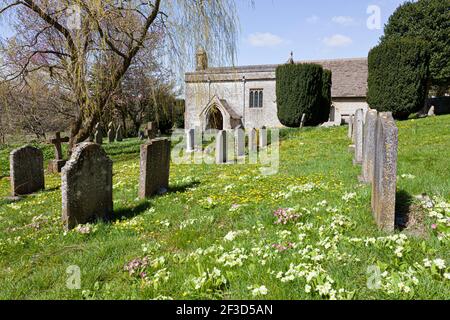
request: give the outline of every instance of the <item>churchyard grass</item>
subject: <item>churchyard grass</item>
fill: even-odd
[[[171,165],[169,193],[146,200],[138,200],[139,156],[139,139],[102,145],[114,162],[113,177],[115,219],[111,222],[86,225],[69,232],[62,231],[60,175],[46,175],[46,190],[14,203],[0,200],[0,299],[315,299],[447,299],[450,295],[450,253],[449,230],[429,215],[433,210],[450,216],[448,208],[424,209],[414,196],[424,193],[441,200],[434,203],[450,203],[450,115],[399,122],[398,212],[410,211],[412,225],[391,235],[377,230],[370,208],[371,187],[358,183],[361,167],[352,165],[352,155],[348,151],[347,127],[325,129],[283,130],[279,174],[272,176],[263,176],[256,165]],[[9,157],[10,147],[0,149],[0,199],[9,195]],[[67,289],[68,266],[78,266],[81,271],[81,290]],[[52,158],[52,146],[41,146],[47,161]],[[376,284],[379,269],[381,285]]]

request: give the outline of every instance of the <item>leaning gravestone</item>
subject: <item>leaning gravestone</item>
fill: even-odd
[[[378,114],[379,113],[375,110],[370,109],[366,114],[366,120],[364,124],[363,151],[362,174],[359,178],[360,182],[365,183],[372,183],[373,177],[373,171],[375,151],[376,129],[376,125]]]
[[[64,167],[62,171],[62,207],[63,211],[62,218],[66,229],[73,229],[78,224],[84,224],[99,219],[109,219],[113,211],[112,188],[112,162],[99,144],[89,143],[80,143],[75,149],[70,159]]]
[[[153,139],[148,143],[141,145],[140,156],[140,168],[139,191],[139,198],[144,199],[159,193],[161,194],[167,192],[169,185],[170,155],[170,141],[166,138],[160,138],[158,139]]]
[[[11,187],[13,197],[17,196],[30,194],[40,190],[45,189],[44,172],[44,160],[43,153],[41,150],[31,146],[25,146],[15,150],[10,153],[10,165]]]
[[[302,129],[304,126],[306,118],[306,114],[304,113],[303,112],[300,125],[300,129]]]
[[[62,168],[66,163],[67,161],[63,159],[62,150],[62,143],[66,143],[70,141],[69,137],[67,137],[61,138],[61,136],[60,132],[56,132],[54,138],[48,141],[54,145],[55,153],[55,159],[49,161],[48,168],[48,172],[53,173],[60,173]]]
[[[363,122],[364,113],[363,109],[358,109],[355,114],[354,123],[354,140],[355,148],[354,161],[353,161],[355,165],[358,164],[362,164],[363,152],[363,126],[364,120]]]
[[[394,231],[395,225],[396,182],[397,174],[398,131],[391,112],[388,113],[380,113],[376,125],[376,142],[374,162],[374,175],[372,187],[372,209],[374,217],[379,227],[383,230],[390,232]]]

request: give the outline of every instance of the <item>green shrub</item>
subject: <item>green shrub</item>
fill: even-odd
[[[303,113],[306,113],[306,124],[312,125],[320,123],[320,109],[323,102],[323,67],[317,64],[287,64],[277,67],[276,74],[276,90],[278,110],[278,117],[281,123],[288,127],[299,127]]]
[[[369,72],[368,83],[368,102],[371,107],[380,111],[391,111],[396,118],[401,119],[406,119],[410,114],[418,111],[424,107],[427,91],[427,84],[429,76],[429,52],[426,43],[418,39],[408,38],[397,38],[392,40],[384,41],[370,51],[368,61]]]
[[[332,72],[329,70],[325,69],[323,70],[322,83],[322,101],[319,112],[319,120],[318,118],[319,123],[326,122],[329,118],[330,111],[332,102],[331,87],[332,89]]]

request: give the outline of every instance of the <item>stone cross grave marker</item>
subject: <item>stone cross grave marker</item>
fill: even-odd
[[[354,165],[361,164],[362,164],[363,152],[363,127],[364,119],[363,121],[364,113],[363,109],[357,109],[355,114],[354,123],[354,139],[355,147],[354,162],[353,160]]]
[[[378,116],[378,111],[370,109],[366,114],[366,120],[364,124],[363,150],[362,173],[359,178],[360,182],[365,183],[372,183],[373,177],[373,171],[375,151],[376,129],[376,124]]]
[[[152,139],[150,142],[141,145],[140,154],[140,168],[139,191],[139,198],[144,199],[150,197],[156,194],[163,194],[168,191],[169,183],[170,159],[171,145],[169,139],[165,138]]]
[[[54,145],[55,155],[55,159],[49,161],[48,167],[48,171],[51,173],[60,173],[62,168],[66,163],[67,161],[63,159],[62,148],[62,143],[67,143],[71,140],[70,139],[69,137],[65,137],[61,138],[61,134],[60,132],[56,132],[54,138],[50,139],[49,142]]]
[[[79,224],[83,224],[97,220],[106,220],[110,218],[113,212],[112,183],[112,162],[108,157],[103,149],[99,144],[91,143],[80,143],[75,149],[70,159],[62,170],[62,184],[61,188],[62,194],[62,219],[66,229],[73,229]]]
[[[377,120],[376,127],[376,143],[374,161],[374,174],[372,188],[372,197],[371,201],[373,214],[379,228],[385,231],[390,232],[394,231],[395,227],[395,215],[397,172],[398,136],[398,129],[392,116],[392,113],[380,113]]]
[[[13,197],[30,194],[45,189],[44,170],[44,160],[43,153],[41,150],[31,146],[26,146],[13,150],[10,154],[10,165],[11,189]]]

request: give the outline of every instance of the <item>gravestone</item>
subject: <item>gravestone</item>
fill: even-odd
[[[139,198],[144,199],[159,193],[160,194],[167,192],[169,185],[170,155],[170,141],[166,138],[160,138],[158,139],[154,139],[145,144],[141,145],[140,152],[140,167],[139,190]]]
[[[94,138],[95,143],[96,143],[100,145],[103,143],[103,135],[102,130],[100,124],[101,123],[97,123],[95,127],[95,131]]]
[[[68,143],[70,139],[67,137],[61,138],[61,136],[60,132],[56,132],[54,138],[48,141],[54,145],[55,153],[55,159],[49,161],[48,167],[48,171],[51,173],[60,173],[62,168],[66,163],[68,161],[64,160],[63,161],[62,147],[62,143]]]
[[[224,130],[222,130],[217,133],[216,138],[216,146],[215,150],[216,156],[216,164],[222,164],[227,163],[227,132]]]
[[[235,135],[236,155],[238,158],[241,157],[245,157],[245,132],[242,128],[238,128],[236,129],[235,130]]]
[[[119,125],[116,131],[116,138],[115,138],[117,142],[122,142],[123,140],[122,126],[120,125]]]
[[[109,129],[107,133],[109,143],[113,143],[115,140],[115,135],[114,131],[113,124],[111,121],[108,126]]]
[[[380,229],[390,232],[394,231],[395,225],[396,182],[397,176],[398,131],[397,127],[391,113],[379,113],[376,125],[376,142],[374,162],[374,174],[372,188],[372,209],[374,217]]]
[[[194,150],[197,151],[202,151],[203,149],[203,132],[201,127],[200,126],[196,126],[194,130]]]
[[[248,138],[249,150],[251,152],[257,152],[257,132],[255,128],[251,128],[248,134]]]
[[[13,150],[10,154],[10,167],[11,189],[13,197],[23,195],[31,194],[37,191],[45,189],[44,172],[44,160],[43,153],[41,150],[31,146],[26,146]]]
[[[155,123],[153,122],[148,122],[145,131],[145,133],[148,139],[148,140],[152,140],[152,139],[156,138],[158,131],[158,129]]]
[[[195,148],[195,129],[188,129],[186,132],[186,137],[187,149],[186,149],[188,153],[190,153],[194,152]]]
[[[300,129],[302,129],[304,126],[306,118],[306,114],[304,113],[303,112],[300,125]]]
[[[349,138],[353,139],[352,140],[352,144],[350,145],[349,146],[348,150],[349,152],[354,154],[356,149],[355,148],[354,140],[355,128],[355,118],[352,114],[349,119]]]
[[[432,106],[431,107],[429,110],[427,115],[430,116],[435,116],[435,108],[436,107]]]
[[[353,116],[350,116],[349,118],[348,133],[348,138],[351,139],[353,134]]]
[[[363,153],[362,174],[359,178],[360,182],[365,183],[372,183],[373,177],[373,171],[375,151],[376,129],[376,124],[378,116],[378,111],[370,109],[366,114],[366,120],[364,124]]]
[[[108,157],[103,149],[99,144],[89,143],[82,143],[77,145],[70,159],[62,170],[62,184],[61,188],[62,194],[62,219],[66,229],[73,229],[79,224],[83,224],[97,220],[106,220],[110,218],[113,212],[112,187],[112,162]]]
[[[139,131],[138,136],[140,140],[144,140],[145,138],[145,133],[143,131]]]
[[[355,114],[354,123],[354,140],[355,150],[354,159],[353,163],[356,165],[357,164],[362,164],[363,152],[363,126],[364,120],[363,122],[364,113],[363,109],[357,109]]]
[[[268,144],[267,137],[267,131],[266,127],[262,127],[259,131],[259,148],[263,149],[267,147],[267,142]]]

